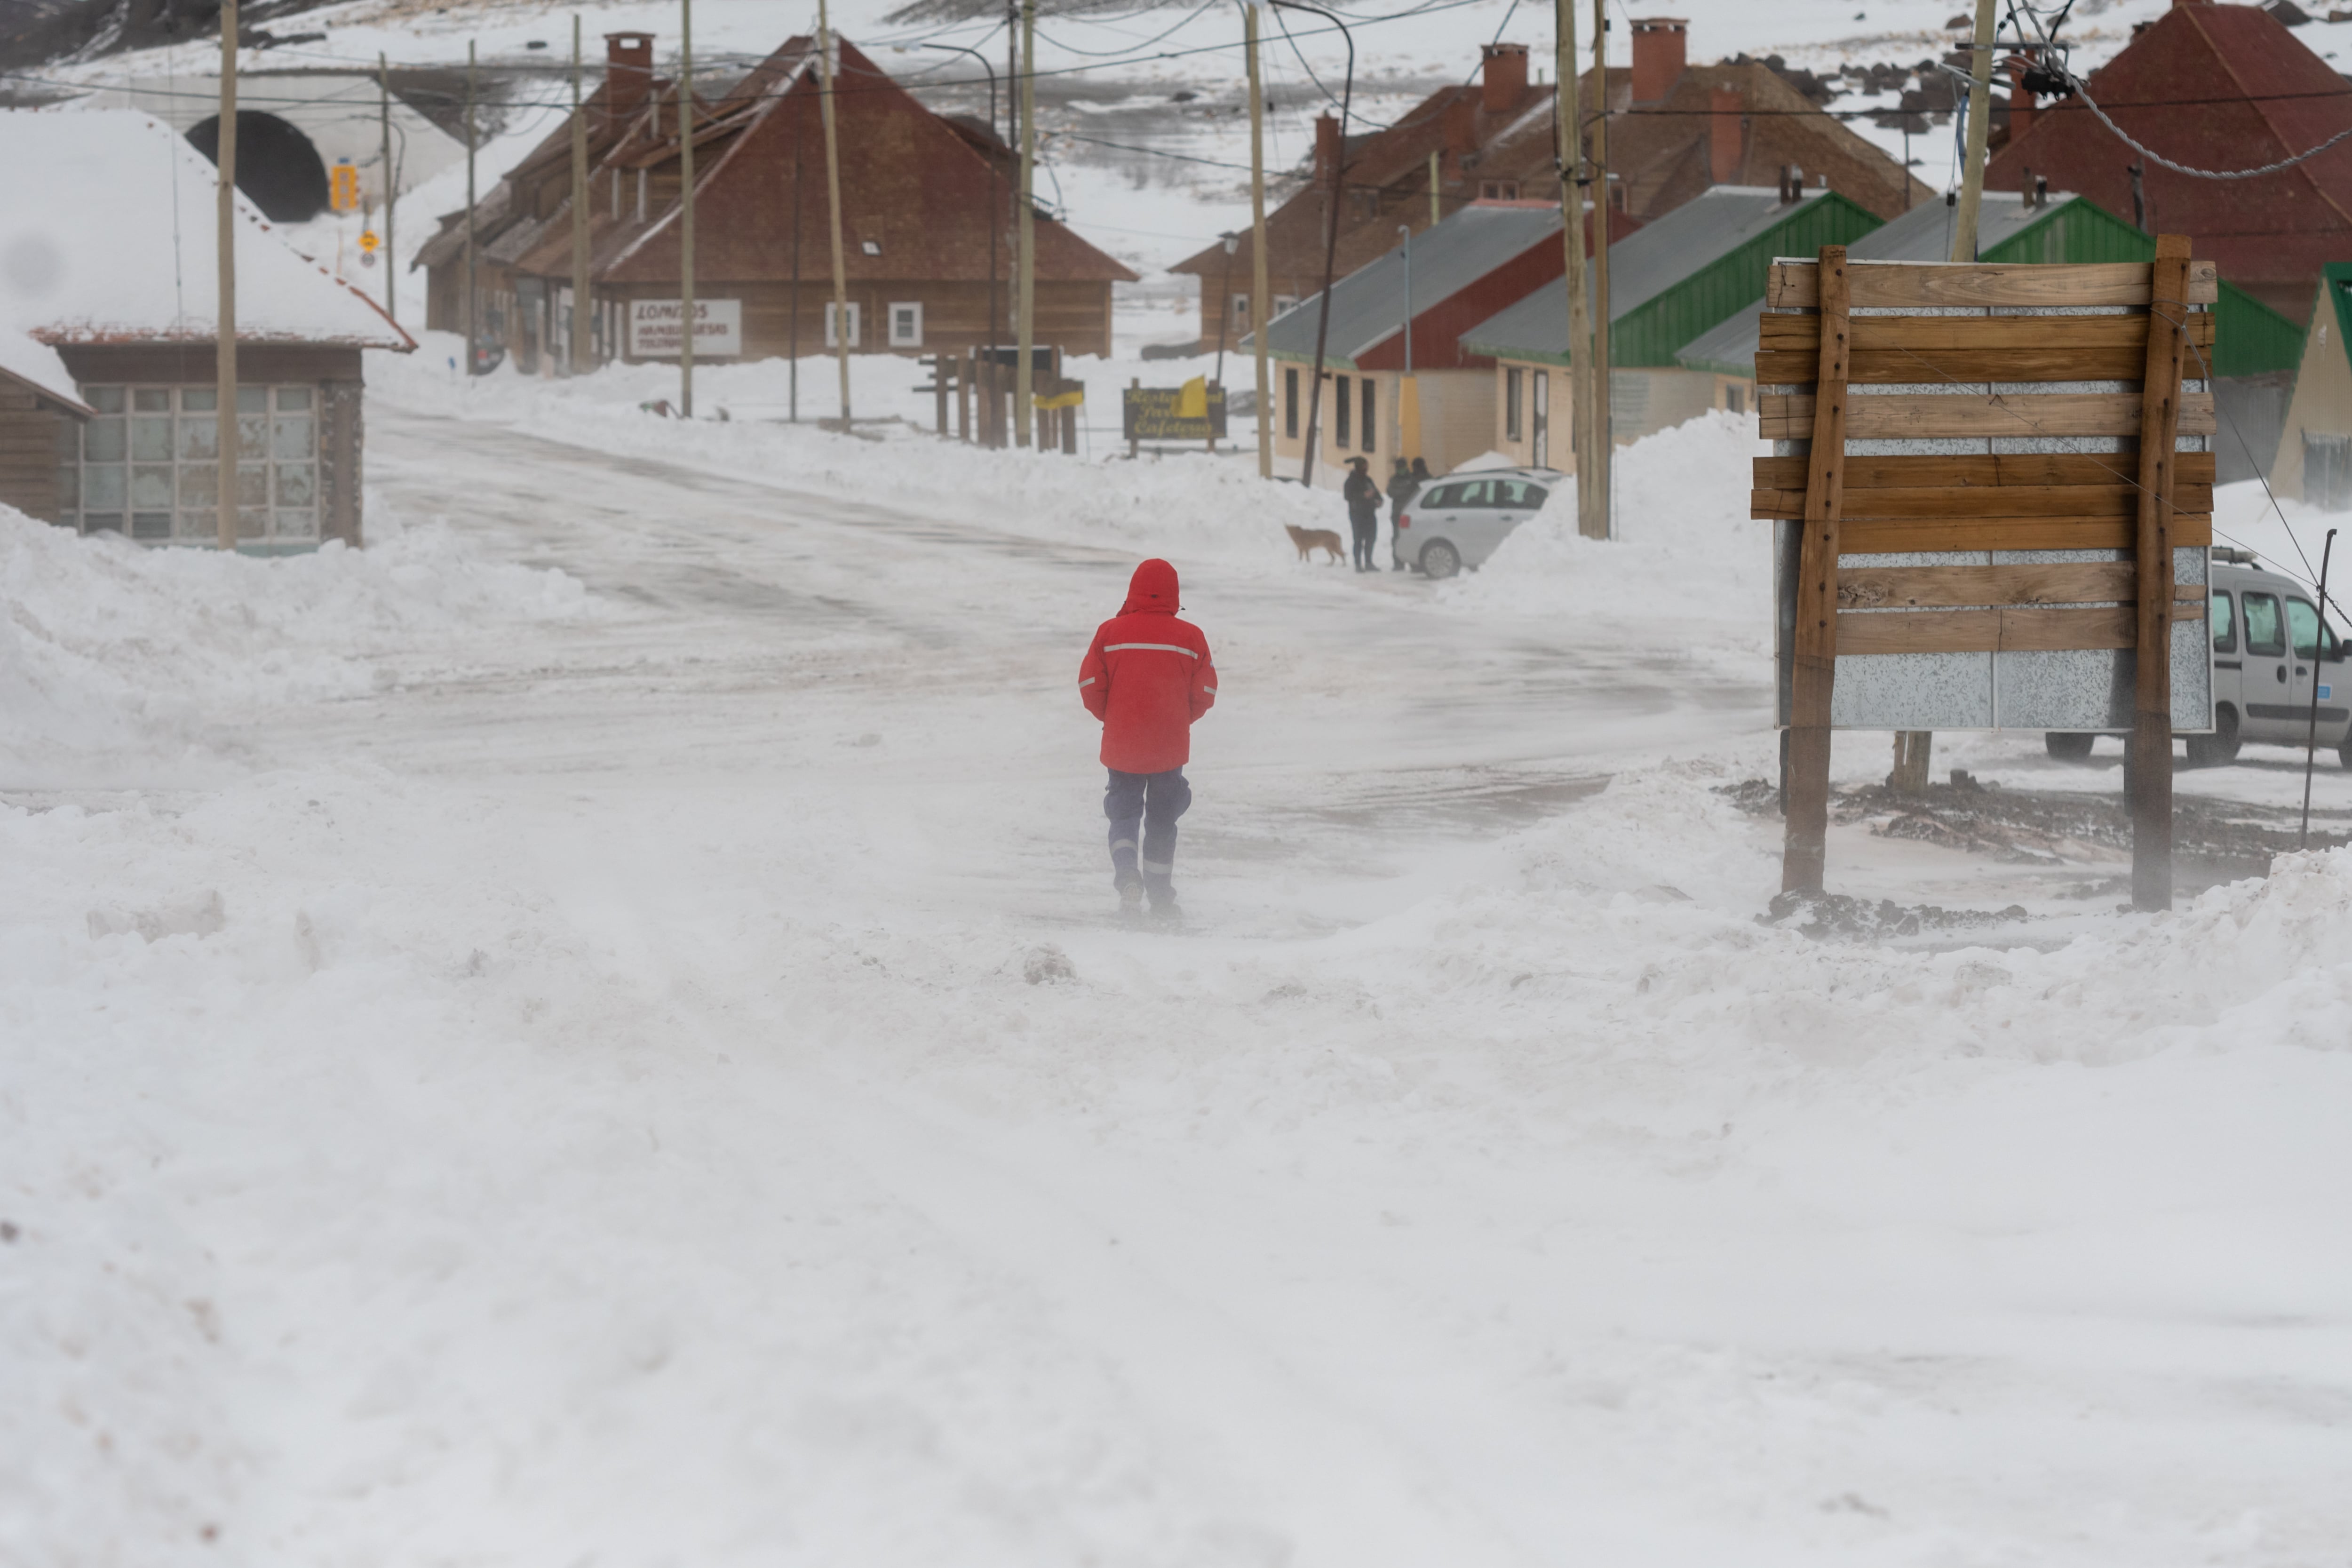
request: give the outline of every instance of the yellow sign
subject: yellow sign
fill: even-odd
[[[359,240],[360,247],[363,253],[372,254],[377,250],[381,243],[376,234],[372,230],[363,231]]]
[[[347,212],[356,209],[360,204],[359,173],[355,166],[348,163],[337,163],[331,171],[331,205],[336,212]]]
[[[1208,418],[1208,393],[1205,376],[1192,378],[1182,384],[1179,390],[1175,413],[1175,418],[1187,420],[1204,419]]]

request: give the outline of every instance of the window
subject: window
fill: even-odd
[[[642,168],[637,171],[635,188],[635,221],[642,223],[646,220],[648,205],[648,189],[649,182],[647,171]]]
[[[1250,319],[1251,296],[1245,293],[1234,295],[1231,301],[1232,321],[1236,328],[1244,331],[1249,327]]]
[[[855,301],[847,305],[848,343],[851,347],[862,346],[862,306]],[[827,348],[837,347],[835,308],[834,301],[828,300],[824,306],[824,342]]]
[[[1486,480],[1465,481],[1457,487],[1448,504],[1454,508],[1476,508],[1489,505],[1491,481]]]
[[[1284,374],[1284,393],[1285,435],[1286,438],[1297,438],[1299,435],[1299,372],[1295,368],[1286,368]]]
[[[2237,647],[2236,626],[2231,596],[2226,592],[2217,590],[2211,594],[2209,614],[2212,629],[2214,652],[2223,654],[2235,652]]]
[[[1461,486],[1454,484],[1437,486],[1415,499],[1414,507],[1416,510],[1433,510],[1449,509],[1456,505]]]
[[[2290,598],[2286,605],[2291,640],[2295,657],[2302,659],[2313,659],[2315,655],[2323,652],[2331,658],[2337,650],[2336,639],[2331,628],[2323,628],[2316,610],[2309,602],[2297,598]]]
[[[1296,295],[1277,294],[1273,297],[1272,316],[1278,317],[1297,306],[1298,300]]]
[[[919,302],[891,302],[887,308],[890,344],[894,347],[923,346],[923,306]]]
[[[883,253],[880,242],[868,239],[861,242],[862,254],[868,257],[879,257]]]
[[[2284,652],[2285,644],[2278,600],[2271,595],[2246,593],[2242,596],[2247,654],[2275,657]]]
[[[1351,412],[1349,394],[1350,379],[1345,376],[1331,377],[1334,382],[1334,427],[1338,449],[1345,450],[1351,441]]]
[[[1368,453],[1377,450],[1377,433],[1375,381],[1371,378],[1362,378],[1360,388],[1360,429],[1361,450]]]
[[[1502,479],[1486,482],[1489,488],[1489,499],[1486,504],[1501,509],[1517,510],[1531,510],[1541,506],[1547,492],[1540,487],[1526,480]]]
[[[1523,426],[1524,371],[1518,367],[1507,367],[1505,372],[1505,439],[1514,441],[1520,439]]]
[[[82,388],[84,399],[99,415],[81,427],[78,455],[68,443],[61,479],[61,521],[84,531],[115,530],[145,542],[213,542],[218,536],[217,394],[214,387],[92,385]],[[240,539],[315,541],[318,537],[317,390],[311,385],[240,385],[237,395],[237,454],[236,487]]]
[[[1517,200],[1519,194],[1519,186],[1517,181],[1482,181],[1480,187],[1480,200]]]
[[[1548,371],[1538,370],[1532,373],[1533,400],[1531,432],[1532,462],[1538,467],[1549,467],[1549,376]]]
[[[1745,414],[1746,388],[1740,384],[1729,384],[1726,387],[1725,406],[1727,411],[1736,415]]]

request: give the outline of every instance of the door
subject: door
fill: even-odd
[[[2288,667],[2291,711],[2287,722],[2291,741],[2302,742],[2310,733],[2315,689],[2317,686],[2317,735],[2323,745],[2339,742],[2347,712],[2346,693],[2340,690],[2344,670],[2342,649],[2331,627],[2323,626],[2317,609],[2308,601],[2291,596],[2286,602],[2290,647]]]
[[[2213,697],[2217,713],[2224,705],[2243,719],[2243,699],[2238,628],[2234,597],[2227,591],[2216,587],[2210,594],[2208,616],[2213,651]]]
[[[2272,593],[2245,591],[2240,596],[2242,643],[2241,685],[2244,701],[2243,738],[2273,742],[2289,741],[2294,710],[2287,657],[2284,614],[2280,598]]]

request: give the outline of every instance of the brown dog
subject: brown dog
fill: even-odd
[[[1343,559],[1343,549],[1339,536],[1336,531],[1328,530],[1304,530],[1295,525],[1285,524],[1286,528],[1298,552],[1298,558],[1303,562],[1308,560],[1313,550],[1320,549],[1328,551],[1331,563],[1337,563]]]

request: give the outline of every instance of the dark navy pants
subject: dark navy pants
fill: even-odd
[[[1147,885],[1166,886],[1171,877],[1178,818],[1189,808],[1192,794],[1181,768],[1148,774],[1109,771],[1103,809],[1109,821],[1108,839],[1116,880],[1129,870],[1139,869]]]

